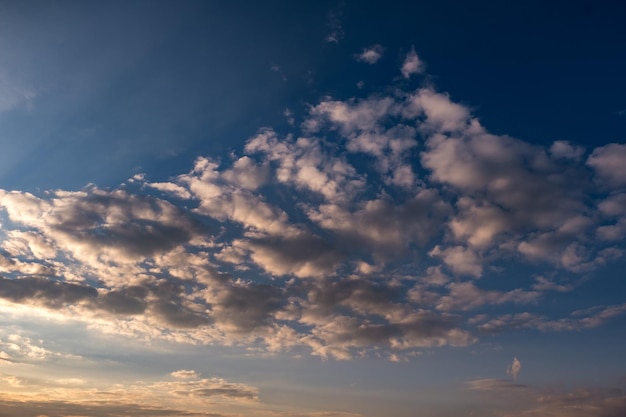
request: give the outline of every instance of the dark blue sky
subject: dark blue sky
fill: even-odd
[[[307,105],[317,103],[324,94],[344,99],[360,94],[355,83],[365,81],[365,91],[377,91],[390,84],[405,53],[413,46],[427,64],[430,82],[471,108],[492,131],[540,144],[565,139],[588,146],[619,140],[625,126],[626,60],[623,44],[626,37],[623,21],[626,11],[622,2],[427,2],[323,2],[307,3],[189,2],[179,5],[169,2],[24,2],[3,4],[2,63],[7,79],[36,95],[30,111],[2,114],[2,136],[7,144],[22,143],[18,150],[9,145],[4,160],[3,181],[20,187],[57,186],[69,180],[76,187],[91,181],[113,185],[121,180],[119,172],[182,163],[187,165],[198,153],[223,152],[229,147],[238,147],[261,126],[275,126],[283,120],[282,111],[289,106],[300,118]],[[385,57],[373,68],[354,61],[353,54],[376,42],[386,47]],[[343,37],[339,43],[324,43],[329,27],[329,14],[341,21]],[[36,160],[38,168],[25,175],[22,168]]]

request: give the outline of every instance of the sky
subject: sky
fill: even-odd
[[[314,1],[0,1],[0,417],[616,417],[626,415],[626,88],[626,6],[621,1]]]

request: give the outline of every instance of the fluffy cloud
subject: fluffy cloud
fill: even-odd
[[[77,192],[53,191],[49,199],[40,199],[29,193],[0,191],[0,207],[4,208],[12,221],[40,232],[58,246],[63,248],[79,259],[114,259],[118,261],[133,261],[167,251],[179,244],[185,243],[202,231],[202,227],[180,209],[167,201],[128,193],[122,190],[109,191],[93,188]]]
[[[380,44],[375,44],[367,48],[364,48],[362,52],[355,55],[356,61],[364,62],[370,64],[374,64],[379,61],[382,57],[384,49]]]
[[[310,208],[307,213],[310,219],[325,229],[332,230],[348,241],[351,246],[365,246],[373,249],[373,254],[377,257],[387,257],[395,255],[401,255],[410,245],[424,246],[437,234],[444,217],[449,211],[449,207],[446,203],[441,201],[436,191],[432,190],[418,191],[413,198],[400,205],[395,204],[387,199],[379,199],[366,201],[356,210],[351,212],[338,205],[321,205],[317,208]]]
[[[424,64],[419,58],[413,47],[406,56],[401,68],[402,75],[406,78],[410,78],[411,75],[416,74],[421,74],[424,70]]]
[[[614,188],[620,188],[626,186],[626,145],[613,143],[598,148],[594,150],[587,160],[587,164],[595,170],[598,181],[602,184]]]
[[[291,134],[264,127],[247,140],[240,156],[234,153],[225,161],[199,156],[188,172],[158,183],[138,174],[118,188],[105,190],[92,185],[80,191],[52,190],[36,195],[21,191],[1,191],[0,297],[6,303],[73,317],[93,329],[149,339],[159,337],[178,342],[237,344],[275,352],[282,349],[306,349],[315,355],[345,359],[373,353],[396,360],[416,354],[419,349],[448,345],[465,346],[477,341],[472,329],[488,334],[521,327],[547,331],[593,328],[626,311],[623,306],[607,306],[561,318],[547,317],[538,312],[519,312],[522,304],[541,310],[541,294],[575,291],[582,278],[554,279],[558,271],[585,275],[621,256],[626,224],[622,143],[593,148],[585,162],[583,148],[562,140],[545,147],[488,131],[467,107],[429,85],[409,92],[396,88],[367,97],[340,99],[328,97],[309,107],[301,127],[290,123]],[[545,269],[532,280],[517,279],[506,272],[511,262]],[[413,49],[407,56],[401,71],[406,78],[424,71],[424,66]],[[373,63],[383,51],[375,44],[358,58]],[[206,395],[227,391],[199,386]],[[500,280],[496,290],[487,285],[496,274]],[[14,358],[4,348],[4,361]]]

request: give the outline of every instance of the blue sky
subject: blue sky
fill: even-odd
[[[626,236],[626,68],[624,6],[619,2],[413,2],[387,1],[253,2],[0,2],[0,321],[0,416],[141,416],[430,417],[489,416],[614,417],[626,412],[624,241]]]

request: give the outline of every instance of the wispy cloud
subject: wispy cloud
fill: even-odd
[[[33,102],[37,95],[37,92],[34,88],[27,85],[21,80],[12,75],[4,68],[0,67],[0,112],[5,112],[11,110],[22,108],[28,110],[32,109]]]
[[[326,24],[328,31],[325,40],[331,43],[339,43],[345,36],[343,28],[341,19],[343,14],[343,10],[346,6],[345,2],[342,1],[329,12],[327,18]]]
[[[512,362],[508,367],[507,370],[507,374],[511,375],[511,376],[515,382],[516,381],[522,368],[521,362],[516,358],[514,358]]]

